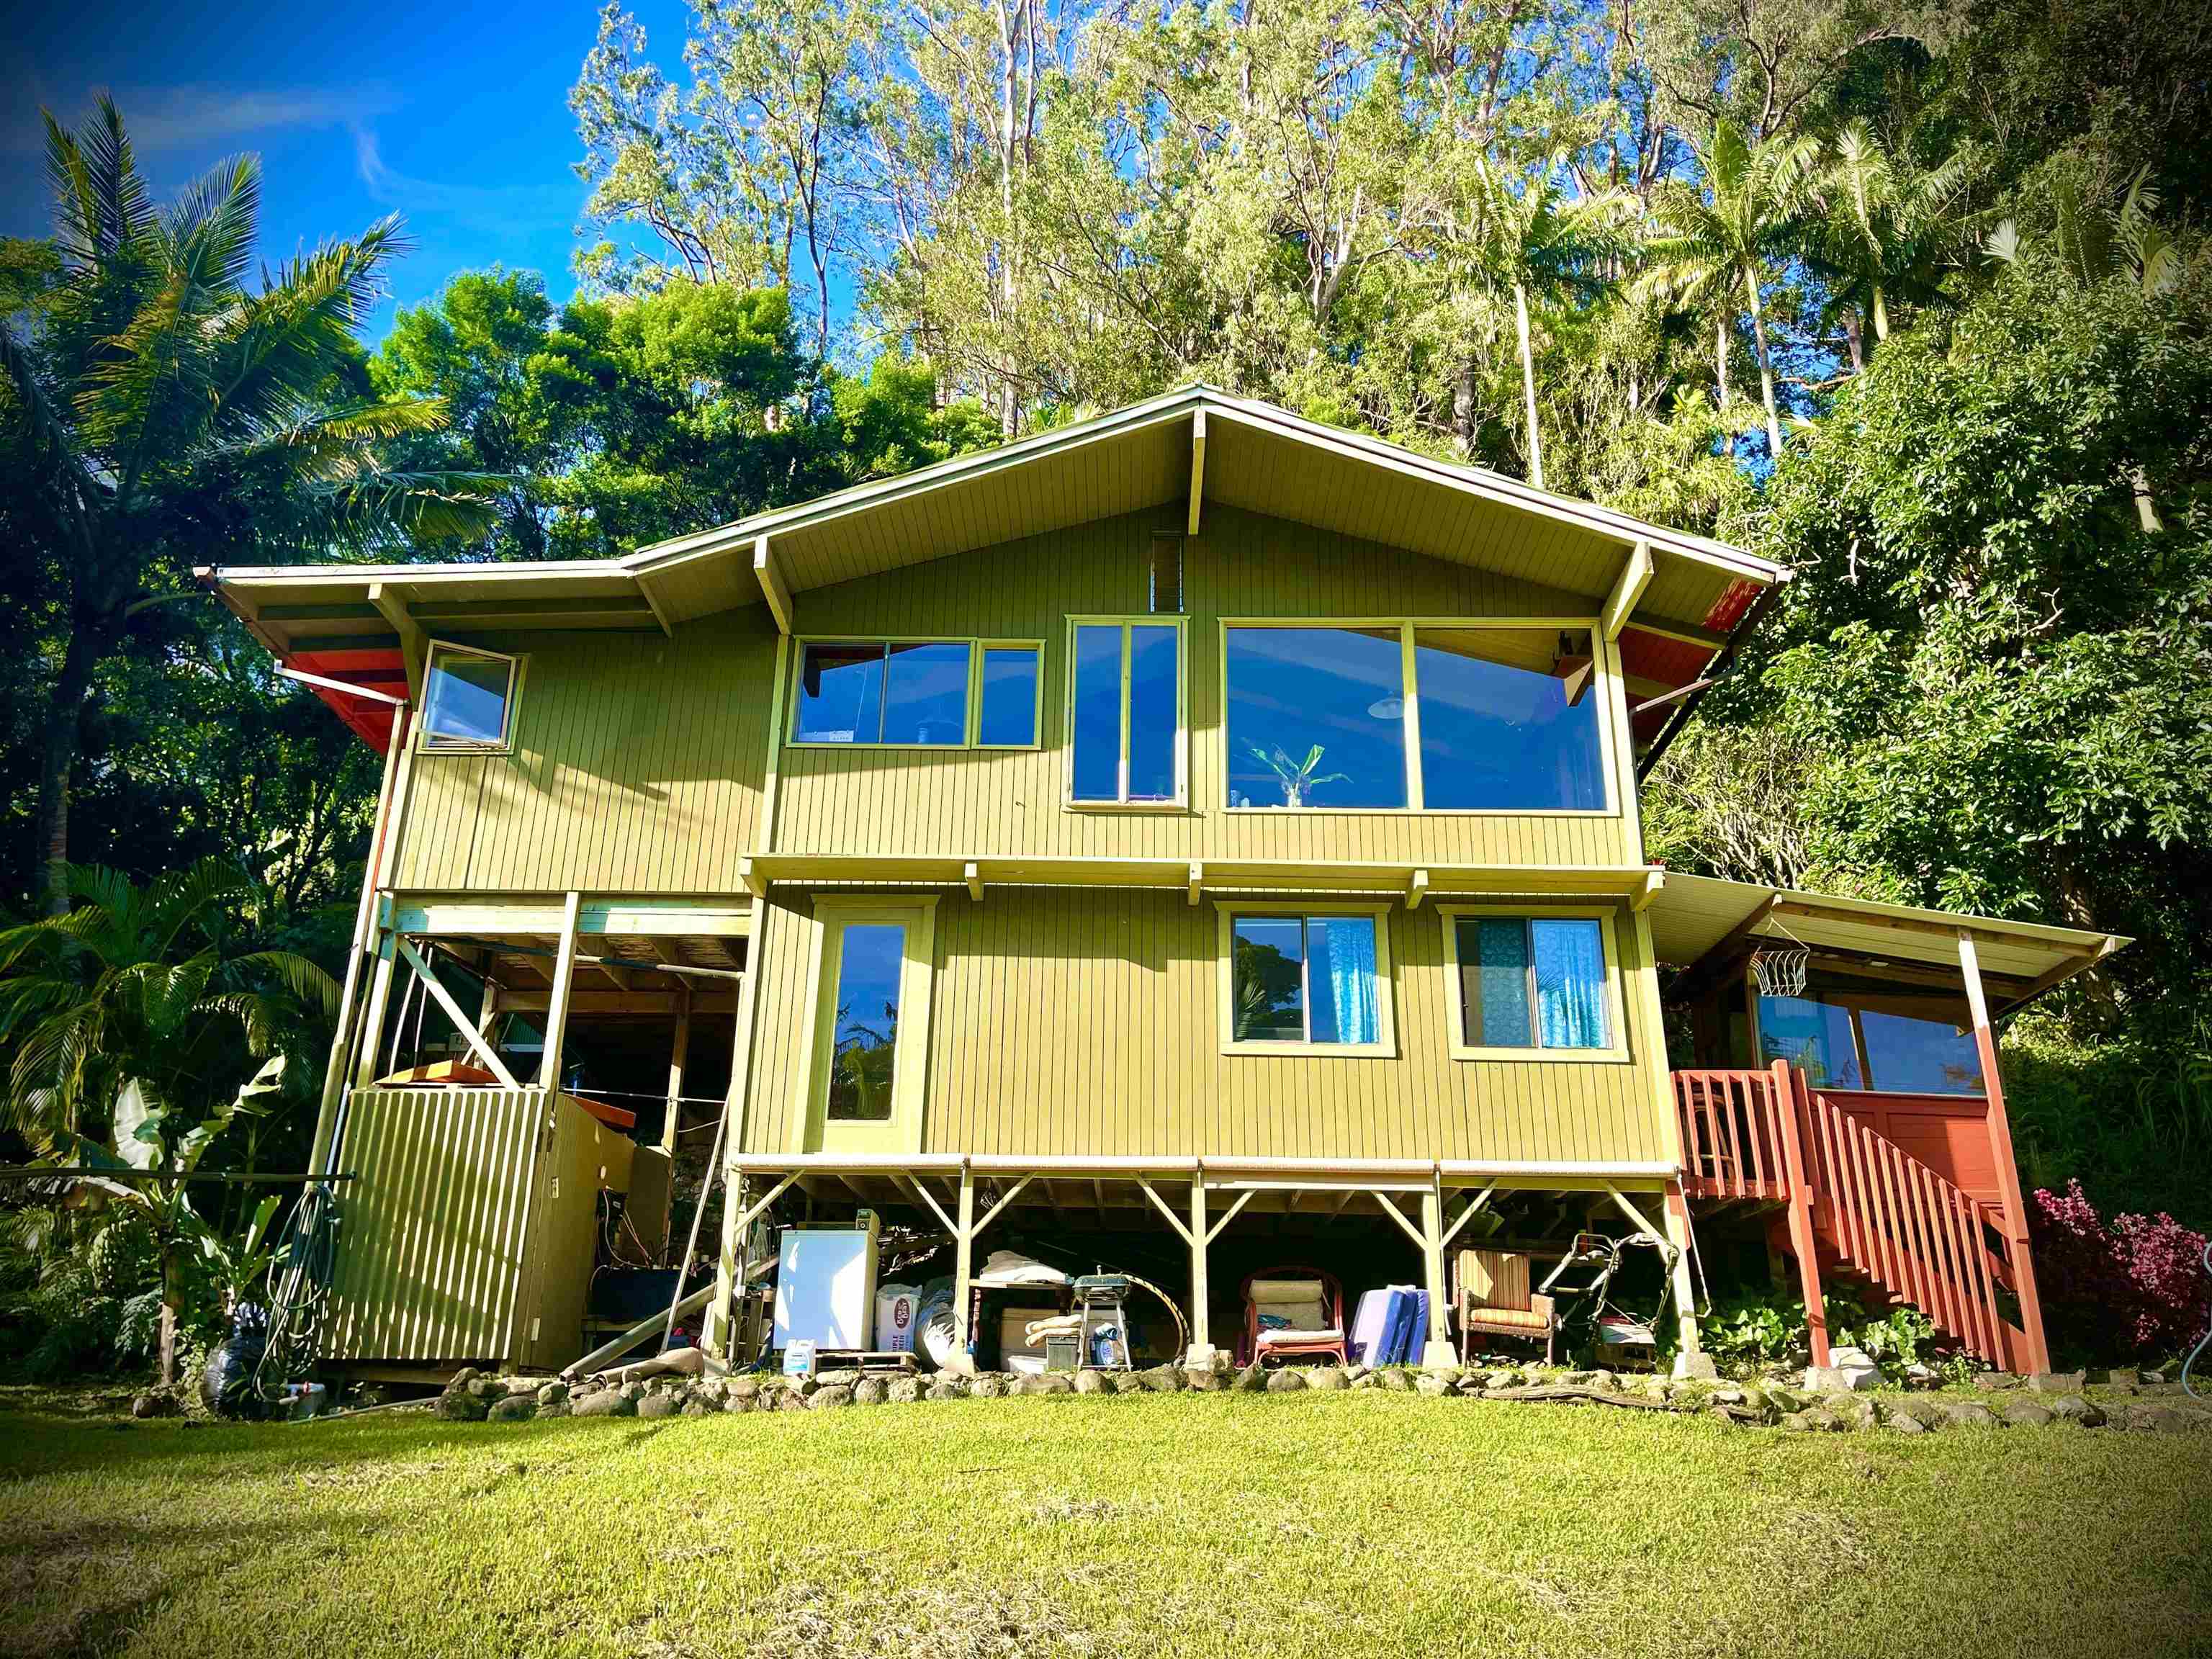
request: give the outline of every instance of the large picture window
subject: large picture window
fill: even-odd
[[[1077,805],[1176,805],[1185,797],[1185,749],[1182,681],[1182,625],[1180,619],[1072,618],[1069,719],[1070,749],[1069,799]]]
[[[1758,1021],[1762,1061],[1785,1059],[1803,1070],[1813,1085],[1837,1090],[1978,1097],[1984,1092],[1979,1052],[1963,1001],[1932,995],[1916,996],[1842,981],[1812,985],[1798,997],[1758,996]]]
[[[1445,907],[1443,911],[1449,968],[1458,996],[1452,1050],[1460,1058],[1626,1058],[1611,913],[1577,910],[1535,915]]]
[[[425,677],[426,686],[422,722],[422,747],[429,750],[498,751],[509,747],[518,659],[512,656],[437,642],[431,645]]]
[[[1037,739],[1042,649],[1036,642],[912,640],[812,641],[801,646],[789,741],[798,744],[914,747],[1036,747]]]
[[[1382,1054],[1395,1052],[1387,909],[1381,906],[1321,909],[1286,905],[1242,903],[1221,908],[1223,1048],[1225,1052],[1263,1054],[1299,1048],[1343,1054]]]
[[[1223,634],[1227,805],[1233,809],[1405,810],[1507,811],[1602,811],[1607,809],[1604,740],[1590,630],[1555,625],[1463,627],[1385,622],[1359,624],[1228,623]]]

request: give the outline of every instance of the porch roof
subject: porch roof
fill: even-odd
[[[1801,891],[1771,885],[1669,872],[1650,908],[1655,949],[1660,961],[1692,969],[1764,940],[1790,942],[1863,960],[1875,969],[1893,963],[1957,973],[1959,936],[1971,935],[1999,1012],[2025,1002],[2094,965],[2131,940],[2110,933]]]

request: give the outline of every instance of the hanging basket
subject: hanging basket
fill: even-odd
[[[1750,967],[1760,993],[1763,996],[1792,998],[1802,996],[1806,985],[1810,953],[1808,948],[1799,945],[1771,950],[1763,948],[1753,954]]]

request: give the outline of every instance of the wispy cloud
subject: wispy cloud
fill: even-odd
[[[397,108],[398,100],[388,88],[374,83],[345,87],[243,88],[203,82],[155,86],[118,86],[112,89],[137,150],[148,157],[178,152],[202,152],[233,142],[283,131],[359,125]],[[90,96],[59,103],[33,88],[15,88],[9,100],[27,118],[0,125],[0,151],[13,154],[33,153],[44,148],[43,126],[34,113],[42,104],[52,106],[65,125],[75,126],[93,106]]]
[[[415,217],[451,217],[467,221],[474,227],[506,234],[520,234],[568,224],[577,210],[580,187],[573,181],[499,185],[458,183],[416,177],[394,170],[384,161],[374,130],[364,123],[349,123],[358,175],[370,198],[379,205]]]

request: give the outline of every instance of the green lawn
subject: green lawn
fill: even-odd
[[[20,1653],[535,1655],[718,1656],[1133,1654],[2126,1654],[2130,1659],[2212,1648],[2212,1436],[2051,1429],[1798,1436],[1601,1408],[1492,1405],[1381,1393],[1024,1400],[693,1419],[447,1425],[411,1415],[276,1427],[114,1426],[21,1415],[0,1419],[0,1649]]]

